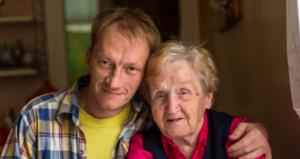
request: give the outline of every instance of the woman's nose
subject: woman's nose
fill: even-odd
[[[180,106],[179,99],[172,95],[171,94],[168,98],[168,102],[166,107],[165,110],[168,114],[172,114],[178,112],[176,111],[180,110]]]

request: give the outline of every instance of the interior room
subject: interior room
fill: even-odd
[[[249,122],[258,122],[263,124],[268,131],[270,144],[272,149],[273,158],[278,159],[288,158],[292,159],[300,158],[299,150],[300,144],[300,120],[295,109],[297,103],[295,98],[291,92],[297,88],[293,82],[291,67],[288,58],[289,52],[300,54],[298,17],[297,8],[297,0],[176,0],[84,0],[0,0],[0,120],[1,132],[9,129],[26,103],[37,96],[43,94],[62,90],[73,85],[80,76],[90,73],[86,70],[85,55],[86,48],[91,46],[91,25],[98,12],[103,8],[119,6],[133,8],[140,8],[147,14],[151,16],[161,35],[162,42],[173,36],[185,41],[203,43],[204,47],[210,51],[216,61],[220,83],[212,109],[225,112],[238,117],[247,117]],[[6,141],[0,135],[0,144]]]

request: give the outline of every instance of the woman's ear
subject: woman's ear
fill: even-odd
[[[208,93],[205,97],[205,108],[210,109],[212,105],[213,93]]]

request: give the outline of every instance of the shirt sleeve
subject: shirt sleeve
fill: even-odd
[[[243,122],[247,122],[247,118],[245,117],[243,118],[234,118],[231,125],[229,133],[230,136],[236,128],[239,123]],[[232,145],[240,140],[241,138],[240,139],[233,141],[228,139],[226,143],[226,150],[231,146]],[[264,159],[264,156],[259,156],[261,157],[255,158],[258,159]],[[228,159],[239,159],[237,158],[229,158],[229,156]],[[226,151],[227,155],[228,156],[228,152]]]
[[[153,159],[152,154],[149,152],[145,150],[144,151],[143,144],[143,138],[142,134],[135,134],[130,140],[130,144],[128,153],[126,158],[129,159]]]
[[[33,126],[31,122],[31,120],[26,120],[30,117],[26,116],[19,115],[16,121],[11,129],[2,152],[0,159],[11,158],[36,158],[32,155],[36,153],[36,132],[32,128]]]

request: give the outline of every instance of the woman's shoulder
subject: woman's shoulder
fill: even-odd
[[[144,151],[143,140],[143,135],[139,133],[135,134],[130,140],[130,144],[128,153],[126,158],[129,159],[137,159],[135,158],[144,159],[151,159],[153,158],[151,153],[145,150]]]

